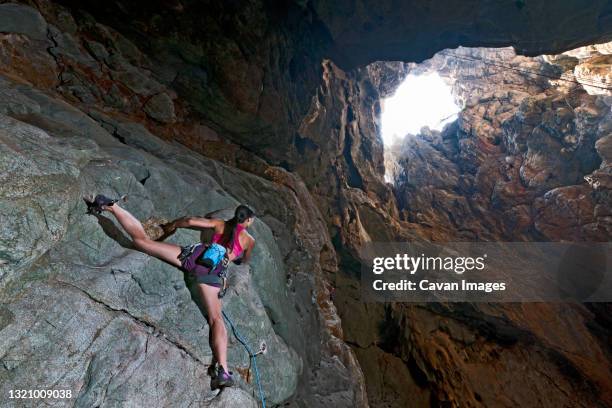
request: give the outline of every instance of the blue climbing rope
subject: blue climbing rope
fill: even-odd
[[[224,311],[222,311],[223,316],[227,321],[231,328],[233,333],[236,338],[244,347],[249,355],[250,360],[252,365],[254,369],[255,377],[257,384],[259,392],[260,399],[262,404],[262,408],[266,408],[265,398],[261,384],[260,379],[259,373],[256,360],[257,354],[254,354],[251,349],[246,342],[235,326],[232,321]]]

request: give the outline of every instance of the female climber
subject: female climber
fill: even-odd
[[[214,229],[213,242],[221,245],[226,248],[227,257],[230,262],[242,256],[240,260],[241,264],[249,261],[255,242],[254,238],[245,230],[253,224],[255,214],[247,205],[239,205],[235,211],[234,217],[229,220],[188,217],[179,218],[162,226],[166,236],[172,233],[178,228],[205,229]],[[109,211],[114,216],[131,238],[135,248],[143,252],[173,265],[183,270],[187,270],[185,251],[189,249],[193,252],[193,246],[183,247],[174,244],[152,240],[146,235],[143,225],[131,213],[117,205],[117,201],[101,195],[97,195],[94,200],[84,199],[88,207],[88,213],[99,213],[103,211]],[[221,310],[221,302],[218,296],[222,285],[209,279],[203,280],[198,279],[198,288],[207,312],[207,318],[209,326],[209,343],[213,353],[213,360],[208,370],[209,374],[212,378],[211,385],[212,389],[231,386],[235,383],[231,371],[227,370],[227,347],[228,337]]]

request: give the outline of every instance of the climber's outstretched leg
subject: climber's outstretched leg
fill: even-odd
[[[112,213],[123,228],[130,236],[136,249],[169,263],[180,268],[181,263],[178,257],[181,252],[180,246],[168,243],[151,240],[146,234],[144,228],[138,219],[126,210],[122,208],[116,202],[112,205],[102,207],[102,210]]]

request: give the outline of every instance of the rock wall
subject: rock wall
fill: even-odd
[[[187,105],[186,109],[223,138],[228,138],[272,163],[289,169],[301,162],[299,130],[301,120],[310,108],[311,99],[320,84],[323,72],[322,62],[326,57],[345,72],[379,60],[422,61],[441,49],[465,45],[516,46],[520,53],[531,55],[572,49],[578,46],[611,39],[609,7],[605,1],[590,2],[587,6],[579,0],[553,5],[546,1],[517,1],[502,5],[497,2],[438,1],[421,5],[419,1],[292,1],[241,0],[226,2],[184,0],[89,2],[58,0],[71,11],[65,31],[75,27],[70,20],[77,19],[80,34],[105,44],[108,40],[97,34],[96,23],[102,23],[113,28],[139,46],[148,57],[145,69],[176,91]],[[29,1],[49,10],[48,17],[60,28],[65,19],[43,0]],[[164,130],[174,139],[182,138],[199,139],[199,131],[187,136],[174,125]],[[135,72],[121,73],[122,78],[139,77]]]
[[[399,166],[388,170],[394,181],[399,207],[405,219],[440,230],[445,230],[460,239],[515,240],[542,240],[551,241],[570,240],[607,241],[612,234],[612,220],[607,209],[611,200],[609,158],[605,150],[612,116],[609,95],[589,95],[575,77],[567,75],[569,66],[546,63],[544,57],[532,58],[517,56],[509,49],[460,49],[455,51],[444,51],[425,63],[412,68],[413,73],[435,71],[448,81],[462,110],[457,123],[440,132],[425,130],[422,134],[406,138],[403,145],[389,148],[389,154],[396,155]],[[575,65],[585,67],[600,56],[592,56]],[[549,56],[548,60],[565,60],[565,58]],[[589,82],[583,74],[577,78]]]
[[[92,191],[114,195],[126,193],[131,197],[126,207],[142,220],[153,215],[171,219],[183,211],[194,213],[237,204],[205,171],[196,170],[203,159],[187,151],[166,144],[137,125],[125,133],[121,142],[81,111],[28,87],[3,80],[2,93],[9,89],[17,99],[3,106],[1,119],[3,184],[2,195],[2,340],[2,391],[6,394],[17,386],[70,389],[75,397],[66,406],[95,406],[115,403],[187,406],[194,402],[207,406],[223,406],[230,401],[240,404],[257,406],[250,395],[252,384],[241,383],[242,387],[217,394],[209,389],[206,366],[211,357],[208,345],[208,328],[197,306],[190,297],[183,274],[176,269],[132,249],[123,232],[107,217],[93,217],[85,214],[81,196]],[[249,268],[233,268],[233,290],[225,301],[227,310],[249,339],[269,343],[270,359],[260,361],[269,400],[280,402],[294,393],[302,363],[300,358],[275,331],[251,280]],[[262,222],[258,229],[266,236],[258,254],[269,263],[260,266],[262,273],[282,289],[283,271],[273,268],[279,249],[273,245],[272,233]],[[232,342],[229,355],[238,371],[247,369],[248,360],[240,344]],[[200,238],[193,232],[182,232],[173,242],[185,244]],[[283,381],[274,378],[274,372],[284,372]],[[18,109],[29,110],[28,114],[16,115]]]
[[[609,159],[605,150],[612,118],[609,95],[590,95],[571,73],[579,65],[586,66],[599,55],[591,55],[566,66],[546,63],[567,60],[562,55],[532,58],[518,56],[510,49],[461,49],[443,51],[422,64],[408,64],[403,70],[416,74],[435,71],[448,82],[461,109],[458,120],[440,132],[426,128],[416,135],[409,135],[401,142],[385,151],[387,171],[392,181],[401,219],[428,230],[432,240],[557,241],[609,241],[612,234],[610,212]],[[348,339],[354,338],[356,352],[366,375],[369,400],[373,406],[435,405],[464,406],[606,406],[610,404],[609,362],[606,330],[608,305],[488,304],[418,305],[394,304],[364,311],[374,321],[383,322],[384,330],[346,326]],[[339,306],[344,321],[352,319],[351,306],[358,300],[355,295]]]
[[[458,1],[436,0],[432,1],[404,0],[400,1],[384,0],[344,0],[340,1],[314,0],[309,2],[332,39],[329,55],[344,70],[378,61],[421,61],[430,57],[439,50],[460,46],[473,47],[502,47],[512,45],[520,54],[534,56],[610,40],[611,14],[610,5],[604,1],[586,2],[578,0],[564,1],[553,4],[546,1],[528,1],[520,0],[501,3],[494,1]]]
[[[202,139],[214,143],[210,155],[221,149],[240,157],[238,146],[222,141],[209,127],[185,118],[185,108],[174,92],[147,68],[152,64],[134,44],[110,28],[88,19],[80,26],[67,10],[45,2],[39,10],[24,5],[0,4],[0,20],[12,22],[0,37],[2,63],[0,85],[2,185],[1,292],[2,302],[2,394],[15,387],[72,389],[74,398],[65,406],[133,405],[176,406],[256,406],[255,386],[247,355],[240,344],[232,339],[228,356],[241,381],[238,387],[218,393],[210,391],[206,369],[211,357],[208,341],[208,328],[191,281],[178,270],[132,249],[126,236],[111,218],[85,215],[81,196],[89,193],[128,194],[127,210],[153,225],[156,220],[203,214],[247,201],[259,214],[253,233],[258,242],[251,267],[231,267],[231,288],[223,306],[254,348],[265,340],[269,352],[258,360],[268,404],[314,406],[330,403],[342,406],[365,405],[362,373],[350,348],[342,342],[342,329],[324,275],[337,269],[333,247],[319,211],[299,177],[250,155],[251,174],[192,152],[202,148]],[[201,238],[194,231],[182,231],[170,240],[185,245]],[[179,140],[192,145],[192,150],[170,141],[171,132],[184,132]],[[196,133],[200,146],[188,138]]]
[[[411,159],[401,165],[428,186],[426,195],[409,194],[414,177],[399,180],[399,190],[384,182],[384,153],[378,133],[381,97],[389,95],[414,66],[400,62],[363,65],[378,59],[422,60],[442,48],[463,45],[515,45],[521,53],[561,52],[583,44],[609,40],[609,6],[604,2],[567,2],[554,6],[547,2],[510,2],[503,10],[496,4],[406,2],[399,13],[387,3],[300,1],[135,1],[93,2],[30,0],[22,4],[0,3],[0,50],[2,149],[1,226],[2,384],[63,385],[74,388],[79,406],[124,404],[230,406],[254,406],[252,382],[217,394],[210,392],[204,373],[208,359],[207,326],[180,271],[131,250],[112,223],[84,216],[79,196],[90,191],[133,195],[127,206],[141,218],[199,215],[246,200],[261,213],[254,232],[260,243],[252,269],[236,268],[226,308],[253,343],[265,339],[272,351],[261,362],[268,402],[290,406],[521,405],[610,406],[607,305],[573,308],[560,305],[390,305],[361,303],[358,280],[360,248],[369,241],[559,237],[609,239],[609,206],[605,207],[609,159],[605,110],[608,102],[577,91],[566,111],[559,96],[547,91],[546,81],[532,83],[509,77],[524,94],[510,88],[504,95],[490,94],[480,75],[494,78],[494,72],[476,71],[469,87],[454,91],[466,101],[465,118],[445,134],[427,133],[413,148],[440,161],[438,167],[414,167]],[[567,55],[547,75],[577,69],[604,78],[598,61]],[[249,362],[237,343],[231,343],[230,357],[245,380]],[[468,83],[460,65],[436,66],[451,75],[455,84]],[[181,243],[199,239],[191,231],[171,238]],[[494,204],[471,196],[474,192],[495,194]],[[567,162],[550,153],[551,148],[566,148]],[[512,162],[501,149],[502,142],[513,147]],[[476,115],[477,129],[470,128],[467,114]],[[540,170],[556,168],[552,178]],[[554,130],[570,123],[572,131]],[[540,198],[538,208],[527,199]]]

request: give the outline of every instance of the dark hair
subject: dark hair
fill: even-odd
[[[256,216],[253,210],[247,206],[241,204],[236,208],[235,212],[234,217],[229,220],[225,221],[224,230],[221,238],[219,243],[230,250],[233,248],[233,243],[236,229],[237,225],[247,220],[247,219]]]

